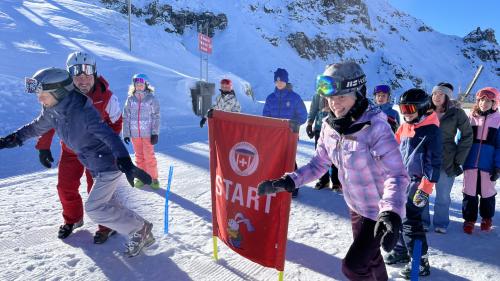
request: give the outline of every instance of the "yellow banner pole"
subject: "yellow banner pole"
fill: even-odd
[[[284,275],[284,271],[279,271],[279,276],[278,280],[281,281],[283,281]]]
[[[218,258],[218,253],[217,240],[217,236],[213,236],[213,242],[214,254],[214,258],[217,262]]]

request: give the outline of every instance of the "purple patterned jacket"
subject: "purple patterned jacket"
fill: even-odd
[[[369,219],[376,220],[379,213],[385,211],[392,211],[404,218],[405,214],[405,205],[407,197],[407,187],[409,183],[409,177],[404,166],[398,144],[384,114],[379,109],[370,107],[354,124],[369,122],[361,130],[349,135],[341,135],[336,131],[324,120],[315,155],[308,164],[290,174],[297,187],[321,177],[328,169],[332,162],[339,170],[338,176],[343,188],[343,195],[348,206],[357,213]]]

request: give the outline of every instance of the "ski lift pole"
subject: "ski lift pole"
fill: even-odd
[[[128,23],[129,39],[129,51],[131,51],[131,45],[132,47],[131,38],[131,0],[128,0]]]
[[[461,102],[465,101],[466,98],[469,94],[476,82],[483,69],[483,65],[480,65],[475,74],[473,78],[469,84],[466,90],[461,96],[459,100]]]

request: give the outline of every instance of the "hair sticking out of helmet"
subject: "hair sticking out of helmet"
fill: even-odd
[[[493,101],[493,105],[492,110],[497,110],[500,103],[500,92],[498,89],[491,87],[487,87],[480,89],[476,94],[476,99],[477,101],[483,98],[486,98]]]
[[[146,74],[138,73],[140,74],[135,74],[132,78],[132,82],[133,84],[140,83],[148,85],[150,85],[148,76]]]

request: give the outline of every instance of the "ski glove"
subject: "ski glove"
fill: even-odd
[[[278,179],[272,180],[267,180],[260,183],[259,182],[258,189],[258,195],[262,196],[263,195],[267,194],[271,194],[279,192],[287,191],[291,193],[292,192],[296,189],[295,184],[291,177],[290,178],[289,174]]]
[[[55,162],[52,156],[51,151],[50,149],[42,149],[40,150],[39,151],[39,158],[40,162],[43,166],[47,168],[51,168],[51,163]]]
[[[455,176],[458,176],[462,174],[463,172],[463,170],[460,165],[456,164],[454,166],[454,172]]]
[[[134,178],[138,179],[142,182],[147,185],[149,185],[152,183],[152,179],[150,175],[141,169],[135,166],[132,162],[131,158],[129,157],[119,157],[121,158],[117,158],[117,163],[118,169],[126,175],[127,179],[127,180],[132,187],[134,187]]]
[[[312,128],[312,124],[308,124],[306,128],[306,132],[309,138],[312,139],[314,137],[314,133]]]
[[[206,118],[202,118],[200,121],[199,126],[200,124],[200,128],[204,128],[203,127],[207,120]]]
[[[158,142],[158,135],[151,135],[150,141],[152,145],[156,145]]]
[[[128,145],[130,142],[130,138],[129,137],[125,137],[124,140],[124,142]]]
[[[500,177],[500,168],[496,167],[498,168],[495,168],[491,174],[490,179],[490,180],[494,182],[495,181]]]
[[[0,149],[7,148],[13,148],[19,146],[20,146],[23,144],[21,140],[20,141],[16,133],[14,133],[2,138],[0,138]]]
[[[429,199],[429,194],[418,188],[413,197],[413,204],[418,207],[421,208],[425,207]]]
[[[380,242],[382,247],[384,251],[389,252],[394,249],[398,241],[400,235],[400,231],[402,226],[402,221],[399,215],[394,212],[390,211],[384,211],[378,215],[377,221],[374,228],[374,235],[376,238],[380,237]]]

